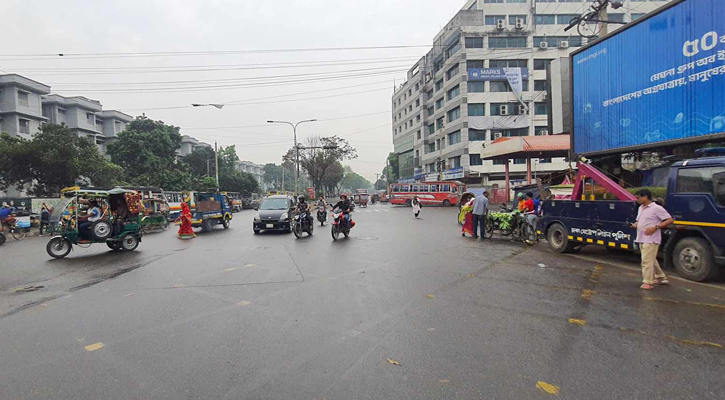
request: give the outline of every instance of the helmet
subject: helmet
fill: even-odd
[[[299,196],[298,198],[299,202],[304,202],[306,201],[306,197],[304,196]]]

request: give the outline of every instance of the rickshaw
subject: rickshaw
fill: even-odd
[[[69,254],[73,245],[81,246],[97,243],[105,243],[111,250],[134,251],[142,240],[141,215],[143,208],[140,195],[134,191],[118,188],[107,191],[103,190],[83,189],[76,187],[61,190],[62,201],[53,211],[50,218],[50,224],[54,226],[56,234],[47,244],[46,249],[49,255],[54,258],[63,258]],[[86,209],[94,202],[100,211],[100,217],[81,231],[81,210]]]
[[[141,218],[141,226],[144,233],[148,233],[156,229],[160,229],[165,232],[168,229],[170,208],[166,200],[162,198],[153,198],[144,200],[145,215]]]

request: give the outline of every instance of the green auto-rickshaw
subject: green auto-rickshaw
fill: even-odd
[[[72,249],[73,245],[88,245],[98,243],[104,243],[113,250],[133,251],[137,248],[142,239],[141,220],[141,215],[144,208],[138,193],[134,191],[118,188],[110,190],[98,190],[76,187],[72,187],[61,190],[63,202],[53,210],[50,219],[50,224],[54,226],[56,235],[47,243],[46,250],[50,256],[56,258],[62,258],[68,255]]]

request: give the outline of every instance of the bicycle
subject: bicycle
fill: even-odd
[[[538,235],[536,232],[535,228],[527,219],[527,215],[531,214],[522,214],[518,213],[514,215],[514,226],[512,232],[512,238],[523,242],[532,247],[538,240]]]
[[[10,233],[11,236],[16,240],[21,240],[25,238],[27,234],[26,230],[22,228],[18,228],[14,222],[13,224],[7,225],[8,224],[3,224],[2,230],[5,232]]]

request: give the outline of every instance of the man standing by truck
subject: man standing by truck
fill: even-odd
[[[641,249],[641,262],[643,278],[643,284],[639,287],[644,290],[652,290],[654,285],[659,285],[668,284],[669,282],[660,265],[657,259],[658,250],[661,243],[661,230],[666,228],[671,225],[674,221],[670,214],[661,206],[655,203],[652,199],[652,193],[647,189],[641,189],[635,195],[640,206],[638,210],[637,221],[633,226],[637,231],[637,236],[636,241]]]

